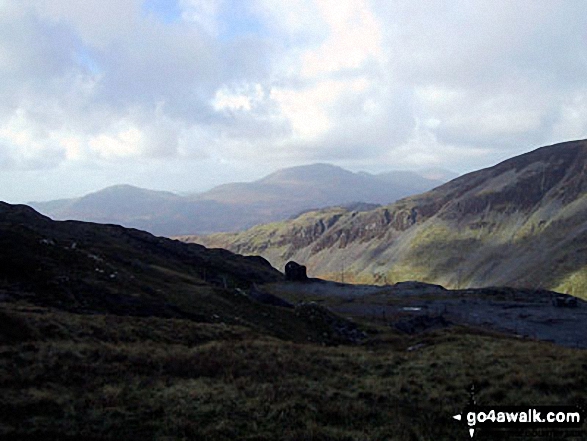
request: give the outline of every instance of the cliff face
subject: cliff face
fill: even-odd
[[[212,236],[196,239],[211,247],[219,245],[240,253],[262,255],[279,268],[289,259],[296,259],[306,264],[311,275],[336,279],[344,277],[346,281],[391,283],[410,278],[454,287],[465,286],[505,285],[557,289],[581,295],[587,284],[587,144],[584,140],[545,147],[503,162],[495,166],[465,175],[424,194],[403,199],[391,205],[366,212],[355,212],[336,209],[307,213],[292,221],[256,227],[239,234]]]

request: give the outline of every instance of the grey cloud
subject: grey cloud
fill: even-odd
[[[467,148],[478,146],[500,150],[508,150],[514,154],[523,146],[545,143],[557,137],[556,128],[562,116],[561,105],[569,102],[584,86],[584,79],[587,75],[587,18],[584,1],[570,1],[554,4],[549,1],[503,1],[469,0],[449,2],[377,2],[379,16],[384,22],[386,52],[390,54],[389,69],[391,77],[416,90],[434,87],[456,93],[442,97],[436,105],[420,101],[416,113],[421,121],[436,120],[438,124],[430,129],[440,143]],[[508,123],[491,128],[491,121],[509,119]],[[505,105],[499,105],[500,97],[509,97]]]
[[[217,82],[218,60],[214,49],[210,47],[213,43],[202,34],[186,27],[184,32],[172,31],[168,33],[156,32],[149,28],[142,32],[133,35],[132,39],[101,52],[98,62],[103,76],[100,82],[100,97],[113,105],[122,106],[152,104],[162,101],[174,101],[182,98],[187,100],[208,98],[212,93]]]
[[[214,133],[226,118],[214,111],[209,103],[219,86],[226,84],[261,80],[269,75],[268,54],[272,46],[263,39],[247,37],[243,40],[217,41],[193,24],[179,23],[164,25],[141,15],[133,15],[138,9],[138,2],[111,5],[120,15],[106,13],[107,5],[66,1],[62,3],[41,2],[37,8],[24,3],[0,15],[0,127],[18,108],[28,113],[30,126],[47,133],[54,128],[65,128],[75,134],[93,136],[109,132],[121,119],[136,124],[149,137],[144,154],[148,156],[172,156],[178,153],[179,138],[191,138],[182,132],[195,125]],[[92,18],[92,10],[109,15],[110,23],[101,23],[96,17]],[[201,148],[196,146],[187,148],[192,154],[201,155]],[[162,118],[170,121],[162,125],[156,109],[162,109]],[[39,167],[46,162],[40,157]]]
[[[198,123],[210,122],[215,116],[208,103],[221,85],[234,82],[258,81],[268,76],[267,56],[271,47],[262,40],[249,38],[243,41],[220,42],[213,40],[210,36],[187,24],[175,24],[166,28],[143,25],[132,34],[129,39],[100,52],[98,61],[103,77],[100,82],[98,99],[120,108],[139,105],[149,107],[164,101],[167,112],[187,122]]]
[[[498,1],[474,0],[464,1],[419,3],[415,2],[379,2],[380,17],[386,22],[386,44],[389,51],[396,56],[391,60],[397,71],[407,82],[428,84],[432,83],[458,87],[468,85],[477,87],[487,83],[494,85],[510,83],[509,79],[521,75],[532,80],[540,81],[545,78],[564,80],[570,71],[583,72],[585,68],[584,58],[576,55],[585,54],[584,29],[587,22],[584,3],[580,1],[560,2],[555,6],[549,1]],[[575,82],[581,78],[573,75]]]
[[[50,145],[38,150],[32,155],[22,151],[22,149],[5,141],[0,141],[0,169],[6,171],[16,171],[45,170],[51,169],[62,163],[65,159],[65,151],[58,146]]]
[[[70,70],[73,63],[73,58],[75,39],[66,27],[47,23],[40,20],[29,11],[21,14],[13,15],[0,13],[0,115],[6,116],[22,104],[26,105],[37,100],[38,96],[51,98],[58,97],[63,91],[63,84],[59,80],[66,76]]]
[[[0,170],[9,170],[14,169],[15,163],[14,157],[11,154],[11,148],[4,143],[0,142]]]
[[[364,78],[368,84],[365,90],[342,93],[326,111],[334,127],[327,134],[311,141],[294,141],[292,126],[268,96],[272,87],[295,92],[305,91],[326,78],[304,78],[297,74],[300,52],[320,46],[327,28],[315,13],[307,19],[313,23],[307,30],[303,21],[280,28],[278,22],[262,23],[275,39],[251,36],[217,38],[195,23],[162,23],[142,13],[140,0],[119,1],[33,0],[2,3],[0,14],[0,128],[19,110],[27,116],[27,131],[44,146],[29,157],[12,146],[0,146],[0,168],[53,167],[65,160],[64,152],[48,141],[53,130],[86,137],[115,133],[122,123],[139,128],[147,140],[140,153],[148,159],[205,158],[248,161],[258,167],[270,161],[278,166],[309,161],[379,162],[413,148],[415,157],[461,161],[476,166],[498,157],[516,154],[527,147],[550,143],[567,134],[587,136],[587,108],[584,83],[587,76],[587,11],[583,0],[552,3],[545,0],[466,0],[418,2],[371,0],[383,33],[382,54],[357,68],[325,73],[329,80],[342,81]],[[218,89],[237,90],[258,83],[262,86],[265,95],[248,110],[215,109],[211,103]],[[427,90],[447,91],[446,96],[426,100],[421,93]],[[260,2],[255,2],[259,18],[267,20]]]

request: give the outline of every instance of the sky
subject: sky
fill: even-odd
[[[79,196],[111,185],[125,183],[147,188],[181,192],[202,191],[224,182],[251,181],[283,167],[321,162],[371,172],[439,167],[462,173],[486,167],[541,146],[587,137],[587,3],[583,0],[285,0],[0,0],[0,200],[16,203]]]

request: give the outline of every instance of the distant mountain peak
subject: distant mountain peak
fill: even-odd
[[[117,184],[115,185],[109,186],[95,192],[90,193],[83,197],[100,194],[122,195],[133,194],[155,194],[172,196],[176,196],[176,194],[171,192],[159,190],[153,190],[140,187],[128,184]]]
[[[324,180],[336,175],[353,175],[353,173],[341,167],[335,165],[324,163],[315,163],[313,164],[296,166],[287,168],[280,169],[263,178],[256,182],[268,183],[271,182],[277,182],[293,180]]]

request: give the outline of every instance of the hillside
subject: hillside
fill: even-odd
[[[419,280],[451,287],[511,286],[553,289],[583,297],[587,294],[587,142],[575,141],[541,148],[485,169],[462,176],[428,192],[400,200],[393,204],[365,212],[357,212],[334,209],[305,213],[294,220],[259,226],[238,234],[221,234],[192,239],[210,246],[220,246],[242,254],[257,254],[265,257],[277,268],[292,259],[307,265],[310,275],[332,279],[359,282],[390,283],[405,280]]]
[[[104,223],[111,223],[145,230],[158,235],[206,234],[214,232],[239,231],[258,224],[286,219],[305,210],[358,202],[380,204],[386,204],[406,196],[428,190],[443,183],[451,173],[436,170],[424,171],[423,175],[413,172],[389,172],[376,175],[365,173],[355,173],[323,163],[280,170],[259,180],[248,183],[233,183],[221,185],[206,192],[182,197],[174,193],[148,190],[126,185],[117,185],[79,198],[30,203],[35,209],[56,220],[70,219]]]
[[[54,308],[76,314],[112,314],[122,316],[156,317],[194,320],[200,322],[238,325],[290,340],[324,340],[324,329],[299,317],[291,308],[276,308],[256,301],[246,294],[258,284],[280,281],[284,276],[260,257],[243,257],[221,249],[210,250],[196,244],[187,244],[119,226],[70,221],[57,222],[39,214],[29,207],[0,203],[0,302],[24,302],[42,307]]]
[[[469,429],[449,417],[464,410],[473,388],[480,403],[490,405],[583,405],[587,382],[585,342],[585,302],[578,302],[574,308],[556,308],[549,299],[557,293],[501,289],[452,291],[416,282],[386,287],[359,287],[323,281],[289,282],[260,257],[246,257],[159,237],[133,229],[74,221],[55,222],[28,207],[0,203],[0,439],[10,441],[28,439],[88,440],[203,439],[214,441],[247,440],[420,440],[461,439]],[[273,307],[271,292],[292,303]],[[485,439],[503,439],[503,433],[486,433]],[[567,347],[537,340],[551,340]],[[520,318],[521,307],[529,313]]]

